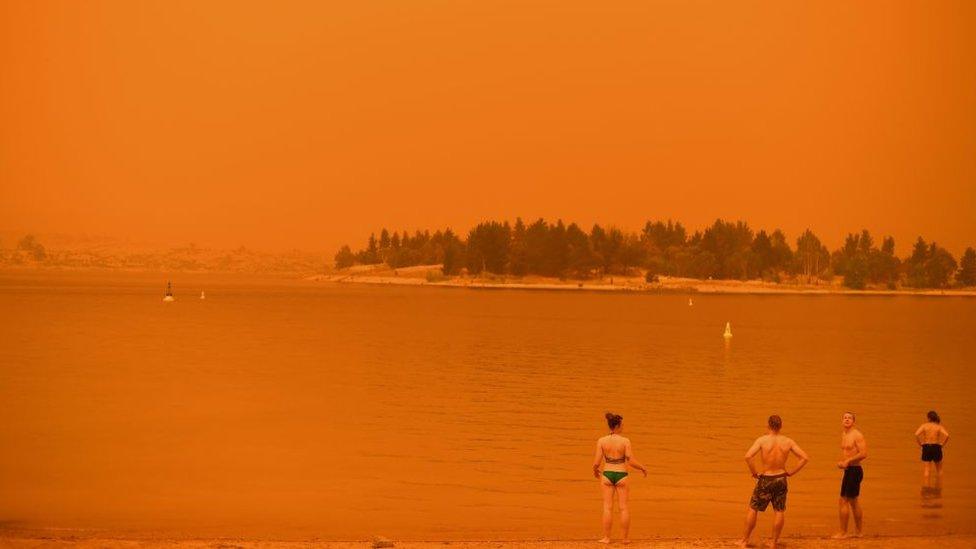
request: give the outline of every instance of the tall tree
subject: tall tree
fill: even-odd
[[[772,242],[765,230],[760,230],[756,235],[751,245],[750,264],[750,270],[751,274],[762,276],[769,269],[774,265],[774,258]]]
[[[443,263],[442,270],[444,274],[449,276],[458,274],[465,263],[465,249],[459,239],[450,228],[444,230],[443,239]]]
[[[528,273],[528,265],[526,244],[526,228],[523,221],[519,216],[516,220],[513,230],[511,247],[509,257],[509,271],[516,276],[522,276]]]
[[[566,238],[568,253],[568,263],[567,268],[570,275],[580,278],[590,278],[592,271],[596,266],[596,261],[587,235],[577,224],[573,223],[566,228]]]
[[[808,280],[812,277],[820,277],[828,266],[829,254],[826,248],[815,234],[810,229],[806,229],[804,233],[797,239],[797,250],[795,255],[799,267],[798,271],[804,274]]]
[[[492,221],[478,224],[470,233],[467,240],[467,265],[469,272],[476,274],[486,271],[497,274],[504,273],[507,264],[511,233],[508,223],[503,224]]]
[[[971,247],[967,247],[960,261],[960,268],[956,276],[958,283],[963,286],[976,286],[976,250]]]

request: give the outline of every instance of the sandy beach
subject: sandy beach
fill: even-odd
[[[515,540],[493,541],[392,541],[375,545],[372,540],[354,541],[323,541],[319,540],[287,541],[228,538],[197,539],[191,538],[128,538],[124,537],[44,534],[37,532],[30,534],[0,534],[0,546],[14,548],[101,548],[112,549],[177,547],[233,549],[293,549],[317,547],[326,547],[338,549],[360,549],[376,547],[394,547],[400,549],[433,549],[439,547],[449,547],[453,549],[583,549],[603,546],[591,540]],[[880,549],[971,548],[976,547],[976,536],[962,535],[910,536],[866,537],[857,539],[835,540],[826,537],[804,538],[787,536],[781,539],[780,546],[787,548],[804,549],[835,548]],[[660,538],[654,539],[633,540],[629,547],[652,549],[664,548],[691,549],[735,546],[735,538]],[[762,547],[765,537],[753,537],[753,547]],[[621,542],[615,541],[610,546],[623,547]]]
[[[328,282],[383,285],[401,285],[480,289],[501,289],[624,292],[664,292],[714,294],[761,294],[819,295],[936,296],[976,297],[976,288],[938,290],[890,289],[851,290],[840,285],[838,280],[816,284],[777,283],[758,280],[703,280],[688,278],[660,276],[657,282],[648,283],[641,276],[607,276],[600,279],[578,280],[531,276],[520,277],[492,275],[474,277],[462,276],[444,277],[439,265],[427,265],[393,269],[385,265],[363,265],[327,274],[310,276],[306,280]]]

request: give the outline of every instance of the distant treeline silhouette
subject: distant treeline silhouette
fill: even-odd
[[[755,232],[745,222],[716,220],[710,227],[690,235],[681,222],[648,222],[639,233],[625,232],[617,228],[594,225],[587,233],[576,224],[552,223],[540,219],[527,226],[518,218],[515,223],[488,221],[478,224],[463,240],[450,230],[391,233],[386,229],[369,237],[366,247],[354,253],[347,244],[335,256],[336,268],[385,263],[394,268],[442,263],[444,275],[489,273],[587,279],[607,275],[634,275],[643,272],[649,281],[660,275],[705,279],[762,279],[778,282],[788,278],[809,282],[841,276],[846,287],[861,289],[870,284],[894,288],[900,285],[917,288],[945,288],[954,285],[976,286],[976,250],[967,248],[959,264],[948,250],[919,237],[908,258],[896,258],[894,238],[885,236],[879,247],[867,229],[847,236],[843,246],[831,253],[809,228],[797,238],[794,249],[781,230]]]

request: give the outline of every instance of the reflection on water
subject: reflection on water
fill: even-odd
[[[753,485],[741,458],[772,412],[784,417],[784,430],[811,455],[811,463],[790,482],[789,533],[821,535],[836,524],[841,411],[853,409],[870,446],[861,498],[869,534],[976,532],[976,471],[954,468],[945,495],[926,492],[920,517],[917,450],[910,438],[922,413],[936,407],[953,433],[976,433],[972,395],[976,301],[961,299],[699,295],[690,308],[686,296],[363,287],[206,276],[176,277],[173,285],[188,292],[171,304],[160,303],[161,276],[52,274],[37,279],[0,274],[0,402],[0,519],[43,525],[171,531],[196,535],[253,535],[360,539],[378,533],[397,538],[588,538],[599,533],[600,490],[588,469],[595,439],[605,433],[604,411],[621,413],[636,454],[650,468],[648,478],[631,475],[632,536],[736,535]],[[976,459],[975,441],[962,435],[953,439],[953,460],[968,464]],[[735,325],[734,342],[721,337],[728,320]]]
[[[926,520],[939,520],[943,518],[942,510],[943,506],[942,491],[942,487],[921,486],[921,507],[923,511],[921,517]]]

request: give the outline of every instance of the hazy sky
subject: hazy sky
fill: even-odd
[[[330,250],[347,241],[359,246],[370,230],[451,226],[462,231],[484,218],[545,217],[639,228],[647,218],[675,218],[697,228],[719,217],[748,220],[754,227],[783,228],[791,239],[809,225],[832,247],[861,227],[895,236],[901,256],[919,233],[958,252],[976,239],[976,1],[878,2],[511,1],[414,0],[323,2],[100,2],[0,0],[0,230],[101,234],[169,243]]]

